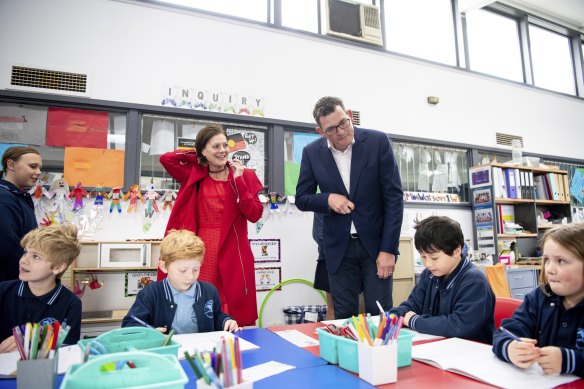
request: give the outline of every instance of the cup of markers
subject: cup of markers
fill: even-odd
[[[17,387],[21,388],[34,387],[55,388],[58,364],[58,348],[62,345],[71,328],[64,322],[62,326],[57,320],[52,324],[28,323],[24,325],[14,327],[12,331],[16,347],[20,355],[20,359],[17,363]]]

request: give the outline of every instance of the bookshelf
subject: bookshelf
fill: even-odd
[[[473,227],[475,231],[475,246],[479,251],[492,254],[495,262],[499,262],[499,255],[504,248],[508,248],[514,240],[522,257],[540,257],[539,239],[546,230],[561,222],[565,218],[569,223],[571,218],[568,172],[559,169],[521,166],[492,163],[469,168],[469,175],[473,214]]]

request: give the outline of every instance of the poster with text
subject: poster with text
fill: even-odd
[[[146,272],[127,272],[125,275],[125,297],[133,296],[137,295],[145,286],[157,280],[157,275],[156,271],[150,271]]]
[[[230,149],[236,150],[230,154],[230,160],[237,159],[241,161],[246,168],[254,170],[261,183],[266,186],[266,162],[267,158],[266,151],[266,139],[265,132],[256,130],[237,128],[232,128],[226,127],[226,132],[228,140],[231,144]]]
[[[280,239],[249,239],[250,244],[254,257],[254,263],[275,262],[281,262],[280,243]]]
[[[256,287],[256,291],[269,291],[281,282],[281,267],[265,267],[261,268],[256,268],[255,271]],[[281,291],[281,288],[276,289]]]

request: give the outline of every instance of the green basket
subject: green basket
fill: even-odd
[[[188,381],[188,378],[175,355],[162,355],[141,351],[130,352],[115,353],[97,356],[85,363],[70,366],[62,382],[61,389],[101,389],[124,388],[138,388],[147,389],[154,388],[183,389]],[[131,368],[125,365],[119,370],[110,370],[104,369],[104,364],[130,361],[137,367]]]
[[[154,329],[143,327],[125,327],[106,332],[95,338],[78,340],[78,345],[84,353],[87,344],[96,341],[106,349],[108,354],[113,353],[131,351],[146,351],[161,354],[167,354],[177,356],[180,345],[171,339],[167,346],[162,345],[167,336]],[[94,358],[94,354],[89,357]]]
[[[320,351],[320,356],[331,363],[336,364],[338,363],[341,368],[355,373],[359,373],[358,352],[358,346],[357,341],[334,335],[333,335],[319,328],[316,330],[319,335]],[[412,357],[412,340],[415,334],[404,329],[400,331],[397,341],[398,345],[398,368],[411,365]]]
[[[339,364],[337,347],[339,336],[330,333],[322,328],[318,328],[316,329],[319,339],[320,357],[332,364]]]

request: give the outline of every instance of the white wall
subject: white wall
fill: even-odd
[[[584,159],[584,150],[581,146],[584,101],[453,69],[303,35],[206,16],[162,10],[154,6],[108,0],[18,0],[0,0],[0,88],[8,88],[11,65],[30,65],[43,68],[87,73],[90,77],[90,98],[156,105],[160,105],[162,85],[171,85],[246,94],[265,98],[266,115],[271,118],[305,122],[310,122],[313,103],[324,94],[344,97],[347,107],[361,111],[362,126],[400,134],[495,147],[494,131],[524,136],[525,151]],[[313,278],[316,247],[310,236],[312,214],[275,215],[268,220],[260,233],[261,237],[282,239],[283,278]],[[264,319],[265,324],[282,322],[281,306],[299,303],[320,303],[319,296],[302,284],[271,297]],[[141,233],[135,216],[106,219],[104,230],[95,235],[97,239],[106,239],[110,236],[133,238]],[[462,221],[465,236],[472,240],[471,214],[469,210],[437,211]],[[411,229],[411,215],[430,212],[426,209],[407,209],[405,231]],[[164,231],[164,222],[161,218],[150,232],[149,238]],[[432,107],[425,102],[428,95],[440,96],[440,104]],[[255,227],[250,225],[250,237],[254,235]],[[266,293],[259,293],[260,304]]]

